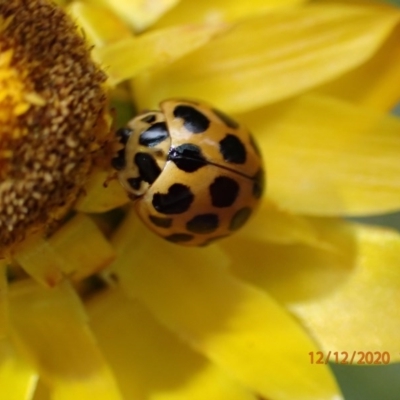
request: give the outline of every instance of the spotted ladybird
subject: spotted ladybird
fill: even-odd
[[[243,226],[259,202],[264,186],[264,174],[260,152],[250,133],[227,115],[207,104],[186,100],[171,99],[161,102],[159,111],[147,111],[138,115],[129,122],[126,127],[116,130],[117,139],[122,146],[113,159],[112,164],[117,171],[118,178],[132,200],[139,216],[148,227],[166,240],[188,246],[202,246],[229,235]]]

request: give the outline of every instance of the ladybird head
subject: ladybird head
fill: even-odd
[[[122,147],[117,153],[112,162],[113,167],[118,171],[118,178],[124,187],[133,198],[142,196],[160,175],[167,161],[168,152],[171,144],[171,140],[165,120],[164,114],[158,111],[149,111],[137,116],[130,121],[127,126],[116,131],[117,138]]]

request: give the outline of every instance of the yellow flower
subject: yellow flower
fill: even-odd
[[[106,97],[103,85],[106,76],[91,61],[85,41],[75,31],[73,25],[63,12],[46,2],[39,1],[24,5],[20,0],[1,3],[0,14],[0,121],[1,125],[0,152],[0,230],[1,256],[12,245],[21,240],[31,231],[41,229],[67,211],[83,184],[93,159],[92,152],[104,142],[107,131],[104,114],[106,110]]]
[[[174,97],[202,98],[229,112],[250,127],[262,148],[268,173],[268,192],[257,215],[237,235],[202,249],[183,248],[161,240],[143,227],[129,207],[105,213],[128,202],[125,194],[115,181],[105,190],[103,183],[109,173],[107,163],[97,162],[85,184],[85,193],[74,206],[75,210],[51,235],[31,234],[16,244],[4,265],[0,285],[0,393],[16,399],[180,399],[253,400],[266,399],[341,399],[341,394],[328,366],[312,364],[321,348],[324,362],[342,360],[345,352],[389,353],[390,361],[399,361],[398,338],[400,315],[395,305],[400,301],[400,236],[398,231],[345,221],[341,217],[381,214],[400,209],[399,119],[385,114],[398,100],[400,52],[397,47],[399,10],[367,1],[342,2],[318,1],[168,1],[104,0],[70,3],[67,8],[94,47],[93,54],[109,76],[110,87],[129,79],[129,92],[125,84],[109,90],[120,113],[128,98],[138,108],[154,108],[163,98]],[[28,139],[30,131],[18,116],[47,105],[48,79],[35,87],[25,67],[15,67],[12,45],[0,54],[0,93],[5,93],[0,118],[8,118],[9,136]],[[2,39],[27,5],[27,0],[12,0],[10,4],[19,5],[18,13],[8,11],[10,6],[1,5]],[[28,9],[25,14],[34,20],[51,43],[66,43],[56,35],[58,24],[45,27],[52,18],[40,18]],[[79,103],[88,99],[81,94],[101,85],[101,79],[87,78],[77,90]],[[82,186],[94,157],[87,151],[87,169],[82,168],[78,186]],[[42,46],[28,36],[19,44],[38,51]],[[46,0],[29,1],[33,10],[48,9]],[[89,131],[101,145],[107,136],[104,132]],[[51,215],[53,203],[40,206],[40,213]],[[4,160],[15,160],[8,147],[1,153]],[[72,57],[74,70],[81,71],[82,61]],[[75,186],[67,195],[68,203],[77,197]],[[93,101],[102,119],[104,104]],[[39,120],[41,128],[48,120]]]

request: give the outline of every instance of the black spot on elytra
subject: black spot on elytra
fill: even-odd
[[[246,151],[245,147],[238,137],[232,134],[227,134],[224,139],[220,140],[220,151],[225,161],[237,164],[241,164],[245,163],[246,159]]]
[[[131,188],[135,190],[139,190],[142,180],[139,176],[138,178],[128,178],[127,181]]]
[[[121,128],[116,131],[116,135],[121,143],[125,146],[127,142],[132,133],[132,130],[129,128],[124,127],[126,128]]]
[[[237,230],[240,228],[244,225],[250,216],[252,211],[248,206],[237,211],[233,217],[230,223],[229,229],[235,231],[233,230]]]
[[[264,190],[265,182],[265,174],[263,169],[260,169],[255,175],[253,178],[253,194],[255,198],[260,198],[262,195]]]
[[[116,170],[119,171],[125,168],[126,164],[125,153],[125,149],[122,149],[118,151],[116,157],[112,158],[111,163],[112,167]]]
[[[170,228],[172,225],[173,219],[171,218],[163,218],[155,216],[150,215],[149,218],[149,219],[152,223],[158,227],[165,228]]]
[[[186,227],[188,231],[195,233],[201,234],[205,234],[213,232],[218,228],[219,224],[219,220],[218,215],[214,214],[201,214],[196,216],[186,223]]]
[[[186,172],[193,172],[197,170],[207,164],[205,157],[202,154],[200,147],[193,144],[187,143],[189,144],[184,144],[170,150],[169,154],[168,159],[174,162],[178,168]]]
[[[261,157],[261,152],[253,136],[254,135],[250,135],[250,143],[256,154],[260,157]]]
[[[194,195],[193,194],[188,187],[182,184],[176,183],[169,187],[167,194],[158,193],[154,193],[152,203],[154,208],[159,212],[165,214],[179,214],[183,213],[188,210],[194,199]]]
[[[154,124],[141,134],[139,138],[139,144],[148,147],[154,147],[168,138],[169,135],[166,124],[164,122],[160,122]]]
[[[135,153],[134,162],[138,167],[140,176],[142,180],[151,184],[155,181],[160,174],[161,170],[156,161],[150,154],[141,152]]]
[[[229,128],[236,129],[239,127],[239,124],[229,116],[227,115],[223,112],[215,108],[211,110],[217,115],[220,120],[226,124]]]
[[[180,234],[174,234],[164,237],[167,240],[174,243],[185,242],[187,242],[193,239],[194,237],[193,235],[182,233],[178,233]]]
[[[235,201],[239,193],[239,185],[234,179],[227,177],[221,176],[216,178],[209,188],[211,197],[212,205],[216,207],[228,207],[232,205]]]
[[[148,115],[147,115],[140,119],[143,122],[148,123],[152,124],[151,123],[155,122],[156,118],[156,115],[154,114],[150,114]]]
[[[192,133],[201,133],[207,130],[210,124],[209,119],[203,114],[193,107],[185,105],[179,105],[173,110],[174,117],[183,119],[185,129]]]

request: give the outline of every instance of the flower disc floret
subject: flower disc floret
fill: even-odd
[[[75,25],[62,10],[46,0],[9,0],[0,3],[0,226],[0,243],[7,246],[21,239],[33,229],[42,227],[60,215],[72,203],[83,184],[92,164],[94,151],[105,139],[105,128],[106,96],[103,86],[106,76],[91,60],[90,52],[83,37],[77,31]]]

